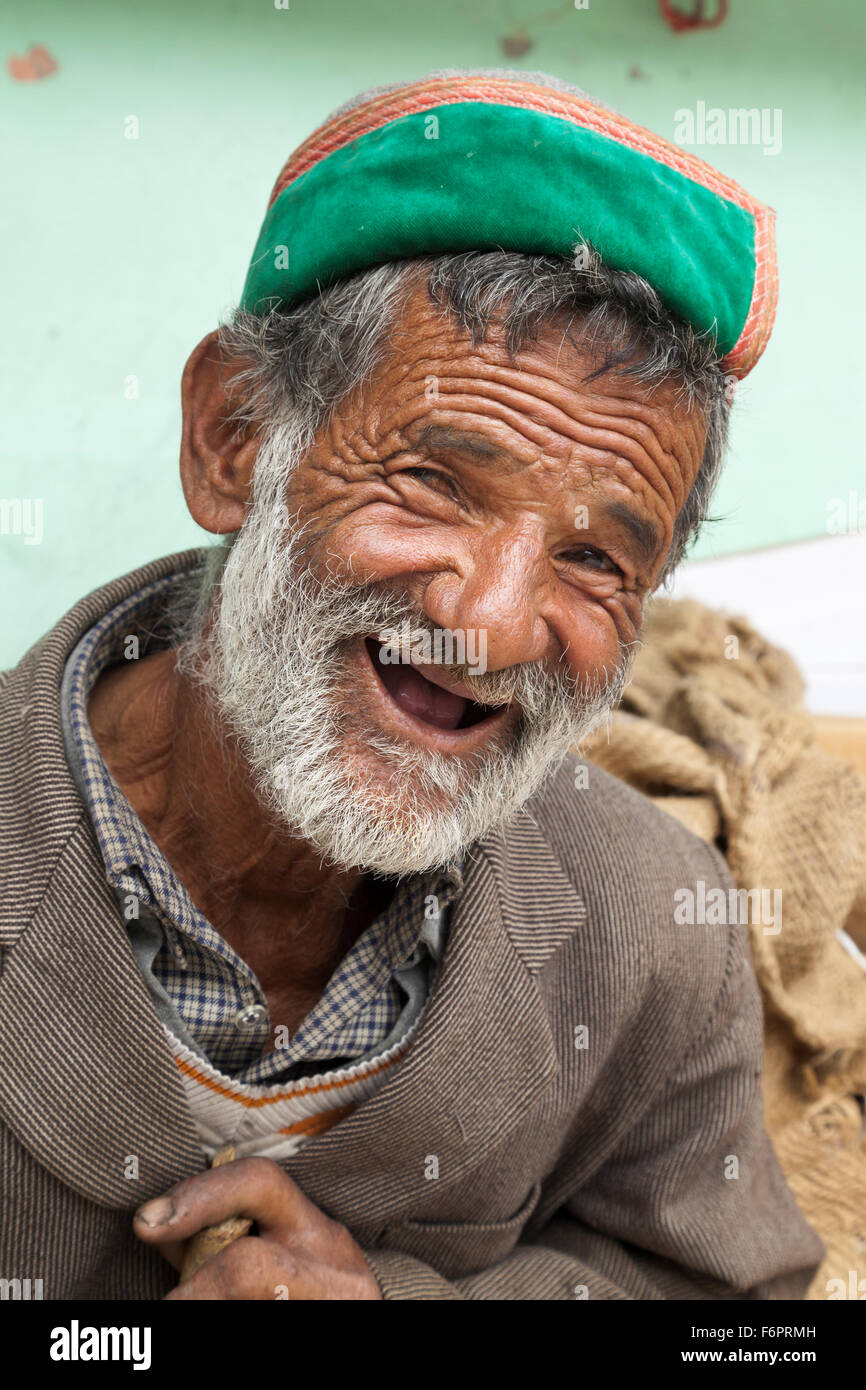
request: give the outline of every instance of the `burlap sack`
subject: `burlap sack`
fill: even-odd
[[[808,1220],[826,1242],[828,1255],[809,1291],[808,1298],[850,1297],[863,1279],[859,1297],[866,1295],[866,973],[850,943],[866,953],[866,781],[852,766],[821,751],[802,701],[804,683],[790,655],[766,642],[746,621],[692,601],[657,598],[650,605],[630,687],[608,726],[583,743],[581,754],[634,786],[723,852],[738,888],[781,890],[781,930],[768,934],[761,919],[750,923],[751,954],[765,1003],[764,1096],[767,1126],[790,1184]]]

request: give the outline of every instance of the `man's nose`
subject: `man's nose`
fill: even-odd
[[[495,670],[542,659],[550,654],[553,646],[551,580],[541,539],[524,529],[480,538],[449,572],[435,575],[428,584],[423,603],[426,615],[437,627],[485,634],[487,668]]]

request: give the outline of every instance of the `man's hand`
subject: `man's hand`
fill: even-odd
[[[198,1174],[141,1207],[134,1217],[134,1232],[140,1240],[159,1249],[177,1269],[181,1268],[185,1241],[200,1230],[233,1216],[250,1218],[258,1224],[258,1235],[241,1238],[209,1259],[194,1276],[166,1296],[170,1300],[250,1300],[288,1298],[292,1300],[355,1300],[382,1299],[379,1287],[358,1245],[345,1227],[327,1217],[273,1161],[263,1158],[245,1158]]]

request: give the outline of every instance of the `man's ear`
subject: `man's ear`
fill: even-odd
[[[254,432],[226,422],[239,401],[229,395],[227,388],[233,374],[219,350],[217,330],[204,338],[192,352],[184,369],[181,386],[183,418],[180,464],[182,486],[189,511],[200,526],[218,535],[240,530],[251,489],[252,471],[258,449],[258,440]]]

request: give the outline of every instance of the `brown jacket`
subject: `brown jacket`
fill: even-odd
[[[599,769],[589,768],[589,787],[578,789],[571,759],[527,811],[477,845],[451,925],[441,980],[407,1060],[381,1091],[283,1165],[313,1201],[349,1228],[365,1252],[387,1299],[769,1299],[802,1297],[824,1250],[794,1203],[764,1129],[761,1103],[762,1019],[744,927],[677,926],[673,919],[676,889],[733,885],[722,857],[643,796]],[[0,1278],[42,1279],[45,1298],[157,1299],[177,1281],[172,1269],[131,1234],[132,1210],[204,1165],[182,1087],[105,878],[97,845],[65,761],[57,697],[65,658],[83,632],[112,606],[150,580],[190,562],[193,552],[158,560],[84,598],[0,682]]]

